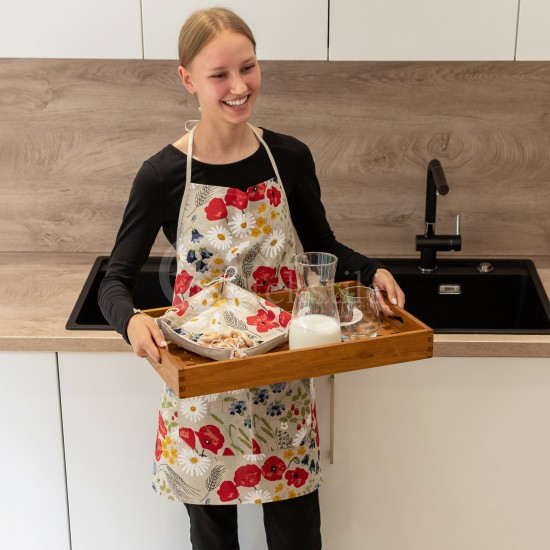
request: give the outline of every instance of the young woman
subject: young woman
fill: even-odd
[[[130,291],[161,227],[176,249],[178,260],[174,304],[194,295],[228,266],[236,266],[242,287],[257,293],[296,287],[292,258],[296,251],[294,229],[304,249],[329,252],[338,256],[338,277],[343,280],[359,273],[363,283],[379,285],[393,304],[404,305],[404,295],[389,272],[379,263],[352,250],[337,241],[326,219],[312,157],[308,147],[294,138],[248,124],[260,89],[261,73],[255,53],[255,39],[245,22],[230,10],[215,8],[193,13],[181,28],[179,45],[180,65],[177,71],[186,90],[198,99],[201,120],[178,140],[147,160],[137,174],[100,293],[100,303],[105,317],[127,339],[138,356],[159,360],[158,348],[166,345],[155,321],[134,311]],[[237,550],[237,503],[263,503],[267,542],[270,549],[321,549],[318,491],[321,481],[319,437],[312,380],[300,380],[180,400],[166,387],[161,398],[153,484],[159,494],[185,503],[191,520],[191,540],[195,550]]]

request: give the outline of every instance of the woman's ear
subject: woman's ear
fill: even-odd
[[[190,94],[194,95],[196,92],[195,88],[192,82],[190,73],[182,66],[178,66],[178,74],[183,85]]]

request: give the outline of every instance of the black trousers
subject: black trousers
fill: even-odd
[[[286,500],[263,504],[264,523],[267,543],[269,550],[321,550],[320,513],[318,490],[307,495]],[[199,505],[185,504],[190,517],[191,533],[192,550],[239,550],[237,519],[237,505]]]

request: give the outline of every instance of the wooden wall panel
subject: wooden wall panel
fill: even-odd
[[[450,194],[439,200],[437,232],[452,233],[456,214],[462,215],[463,255],[550,255],[550,146],[549,121],[550,62],[295,62],[263,61],[263,90],[253,122],[304,140],[313,150],[328,216],[339,239],[364,253],[414,255],[414,235],[422,231],[426,170],[429,159],[440,158],[450,185]],[[109,253],[134,175],[144,160],[183,133],[185,121],[198,115],[195,105],[180,86],[173,61],[69,60],[3,59],[0,68],[0,251],[52,251]],[[163,253],[168,243],[159,236],[154,252]]]

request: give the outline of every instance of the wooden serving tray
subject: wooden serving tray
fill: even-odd
[[[267,353],[238,359],[217,361],[192,353],[169,342],[168,348],[160,348],[161,363],[148,359],[151,364],[177,396],[184,398],[287,381],[333,374],[411,361],[433,357],[433,330],[403,309],[390,305],[395,317],[384,317],[377,337],[353,342],[345,342],[295,350],[288,350],[288,343],[283,344]],[[286,311],[292,311],[294,292],[286,290],[261,295]],[[146,310],[153,317],[161,316],[169,307]],[[337,284],[342,287],[357,285],[357,280]]]

